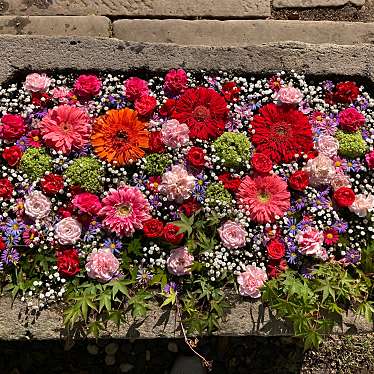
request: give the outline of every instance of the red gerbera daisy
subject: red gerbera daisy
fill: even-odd
[[[266,154],[274,163],[286,162],[290,162],[294,159],[295,154],[306,153],[313,149],[313,142],[311,125],[309,124],[308,117],[295,108],[280,106],[270,103],[261,108],[258,115],[255,116],[252,123],[252,127],[255,131],[251,139],[257,151]]]
[[[334,229],[331,228],[324,231],[324,242],[328,245],[332,245],[338,242],[339,240],[339,236],[338,232]]]
[[[172,117],[181,123],[185,123],[189,126],[190,130],[189,134],[191,138],[196,138],[206,140],[210,138],[214,139],[223,133],[228,113],[228,109],[224,97],[219,94],[211,88],[199,87],[186,90],[184,94],[178,99]]]

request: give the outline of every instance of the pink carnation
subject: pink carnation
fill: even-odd
[[[95,279],[103,283],[110,281],[118,272],[119,268],[119,262],[117,258],[113,254],[110,250],[104,249],[94,249],[87,257],[87,261],[85,266],[87,273],[88,277]]]
[[[283,87],[277,92],[276,96],[276,100],[281,103],[290,105],[297,104],[301,102],[304,96],[300,90],[291,86],[287,87]]]
[[[79,194],[75,196],[72,202],[74,206],[75,207],[79,209],[80,211],[94,215],[97,214],[102,207],[100,200],[97,196],[93,194],[88,192],[84,192]]]
[[[37,92],[46,91],[50,85],[51,81],[51,80],[46,74],[42,74],[35,73],[27,75],[24,86],[26,90],[33,92]]]
[[[334,191],[342,187],[351,187],[351,183],[348,176],[343,173],[341,173],[337,172],[333,177],[331,180],[331,185]]]
[[[269,176],[260,176],[253,178],[247,176],[242,180],[237,193],[237,199],[240,210],[249,215],[252,220],[259,223],[269,223],[274,222],[277,216],[280,217],[290,208],[290,193],[287,188],[287,183],[278,176],[274,175]]]
[[[365,159],[369,169],[373,169],[374,167],[374,150],[373,150],[365,155]]]
[[[303,168],[309,175],[310,179],[309,180],[311,186],[316,187],[323,185],[329,185],[335,176],[336,172],[333,161],[328,157],[320,153],[318,156],[312,159],[308,160],[307,165]]]
[[[97,76],[93,75],[80,75],[77,79],[74,84],[74,90],[78,96],[85,97],[83,98],[88,98],[99,94],[102,85],[101,81]]]
[[[247,232],[240,223],[235,222],[231,221],[226,221],[218,230],[218,232],[222,242],[225,247],[231,249],[235,249],[245,247],[246,243]]]
[[[322,246],[324,241],[324,237],[323,232],[317,230],[309,226],[308,226],[303,230],[298,232],[296,236],[296,240],[299,246],[299,249],[302,254],[312,256],[325,260],[327,259],[327,255],[326,251]]]
[[[195,258],[190,254],[188,252],[186,248],[181,247],[171,251],[171,253],[167,260],[167,266],[168,270],[171,274],[179,276],[191,274],[191,267]]]
[[[144,95],[148,95],[149,91],[147,82],[139,78],[135,77],[132,77],[127,79],[124,83],[124,92],[127,99],[131,101],[135,101],[139,99]]]
[[[79,239],[81,234],[82,228],[79,222],[75,219],[71,217],[67,217],[59,221],[55,226],[55,231],[58,242],[62,245],[68,245],[75,244]]]
[[[34,219],[40,219],[44,218],[49,215],[51,208],[51,201],[40,191],[35,190],[25,197],[25,204],[24,202],[25,213],[30,217]]]
[[[165,172],[162,178],[162,182],[160,188],[160,192],[166,196],[168,200],[173,201],[181,202],[189,198],[195,185],[195,177],[188,174],[187,170],[181,165],[173,165],[170,171]]]
[[[320,135],[318,139],[317,146],[317,150],[322,154],[330,158],[331,158],[337,155],[339,144],[338,140],[335,137],[327,135]]]
[[[360,194],[356,195],[355,200],[352,205],[348,207],[349,210],[354,213],[360,217],[366,217],[369,211],[370,210],[374,210],[374,196],[370,194],[366,196],[363,194]]]
[[[248,296],[252,298],[260,298],[261,294],[260,290],[263,286],[267,279],[267,275],[265,271],[253,265],[250,265],[246,267],[245,271],[239,274],[237,278],[237,281],[239,285],[239,293],[243,296]]]
[[[74,150],[80,150],[89,142],[90,130],[89,122],[90,120],[85,111],[79,108],[67,105],[62,105],[54,109],[49,110],[47,115],[42,120],[39,125],[44,140],[48,146],[65,154],[69,153]]]
[[[119,190],[110,189],[108,195],[102,200],[103,207],[98,214],[104,217],[103,222],[104,226],[121,237],[124,236],[132,236],[136,229],[143,229],[143,223],[152,217],[149,215],[150,208],[149,203],[140,190],[134,187],[125,186],[118,189]]]
[[[172,69],[165,75],[164,89],[166,93],[172,96],[175,96],[181,93],[186,89],[187,85],[187,76],[186,72],[182,69],[177,69],[179,70]]]
[[[353,107],[351,107],[346,109],[339,113],[339,124],[340,128],[346,131],[350,132],[354,132],[361,128],[365,123],[365,117]]]
[[[66,87],[62,86],[60,87],[55,87],[52,91],[51,93],[53,98],[57,99],[62,100],[66,99],[70,94],[70,90]]]
[[[161,133],[162,140],[166,146],[173,148],[187,144],[189,140],[189,128],[187,124],[181,123],[177,120],[174,119],[166,121],[162,126]]]

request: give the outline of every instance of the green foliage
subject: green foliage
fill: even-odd
[[[314,279],[304,279],[296,271],[288,270],[275,279],[268,281],[263,288],[263,300],[281,317],[292,322],[295,335],[304,339],[305,349],[318,347],[322,340],[322,336],[331,332],[334,326],[341,324],[343,314],[350,309],[357,314],[365,316],[368,320],[372,321],[374,310],[374,304],[370,299],[373,283],[363,272],[355,268],[345,269],[339,264],[331,262],[319,265],[313,272]]]

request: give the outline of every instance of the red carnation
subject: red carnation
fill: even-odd
[[[144,235],[149,238],[158,238],[162,236],[163,234],[164,226],[162,222],[158,219],[157,218],[153,218],[148,220],[143,223],[143,227]]]
[[[143,117],[147,117],[151,116],[155,109],[157,105],[157,101],[155,97],[148,95],[144,95],[135,101],[135,108],[138,113]]]
[[[102,84],[100,79],[97,76],[93,75],[80,75],[76,80],[74,84],[74,90],[77,95],[84,98],[89,98],[93,96],[98,95],[101,89]]]
[[[172,115],[173,118],[178,120],[181,123],[186,123],[190,129],[190,138],[194,139],[196,138],[206,140],[210,138],[214,139],[223,133],[228,113],[228,110],[225,99],[219,94],[211,88],[199,87],[189,89],[177,100],[175,110]]]
[[[277,163],[284,162],[289,163],[294,159],[296,154],[306,153],[313,149],[313,139],[311,126],[307,116],[295,108],[290,106],[279,106],[271,103],[262,107],[257,115],[253,118],[252,126],[255,132],[252,136],[252,142],[256,148],[256,151],[267,155],[273,162]]]
[[[241,183],[241,179],[238,177],[232,177],[230,173],[226,172],[218,176],[219,182],[220,180],[223,184],[225,189],[226,189],[232,192],[236,192],[238,190],[239,186]]]
[[[274,260],[280,260],[285,254],[285,247],[283,243],[276,239],[272,239],[267,245],[267,251],[269,259]]]
[[[341,187],[335,191],[333,197],[338,206],[343,207],[348,207],[352,205],[355,200],[355,194],[351,188],[347,187]]]
[[[272,169],[273,165],[271,160],[270,159],[266,154],[261,154],[263,153],[256,152],[253,156],[251,162],[253,167],[258,173],[265,174],[269,173]]]
[[[44,192],[49,195],[54,195],[58,193],[59,191],[64,189],[64,180],[62,176],[60,175],[50,173],[46,175],[41,179],[40,184],[43,191]]]
[[[16,145],[12,145],[14,146],[8,147],[3,151],[2,156],[7,162],[9,166],[15,166],[20,160],[22,156],[22,152],[21,148]]]
[[[149,141],[149,148],[152,153],[163,153],[165,150],[165,146],[162,140],[161,132],[159,131],[153,131],[155,132],[150,132]]]
[[[175,99],[167,99],[167,101],[161,106],[159,110],[159,114],[163,117],[171,117],[175,109],[176,101]]]
[[[193,166],[197,168],[203,168],[205,164],[205,153],[203,149],[199,147],[194,146],[193,145],[188,152],[186,157],[189,163]]]
[[[200,209],[200,206],[198,202],[193,198],[187,200],[182,204],[181,204],[179,208],[179,212],[184,214],[188,217],[192,216],[192,214]]]
[[[237,102],[239,98],[240,90],[239,86],[238,88],[236,84],[237,83],[230,81],[232,82],[227,82],[223,84],[222,88],[222,92],[227,102]]]
[[[187,82],[188,80],[186,72],[182,69],[177,69],[179,70],[172,69],[165,75],[164,89],[167,94],[171,96],[175,96],[179,94],[184,91],[184,90],[187,86]]]
[[[167,223],[164,228],[163,232],[163,236],[166,241],[170,243],[175,245],[179,244],[182,240],[184,236],[184,233],[177,234],[179,233],[180,228],[172,223]]]
[[[355,132],[361,128],[365,123],[365,116],[358,112],[356,108],[348,108],[339,113],[339,127],[345,131],[351,132]]]
[[[82,212],[87,213],[91,215],[95,215],[99,212],[102,207],[102,205],[98,196],[94,194],[87,192],[82,192],[84,193],[77,194],[72,201],[73,206],[78,209]]]
[[[66,250],[58,252],[57,253],[57,264],[58,270],[60,274],[67,277],[71,277],[78,273],[79,273],[80,269],[79,264],[79,260],[78,251],[75,249],[66,249]]]
[[[333,99],[335,102],[342,103],[351,103],[355,100],[356,100],[359,94],[359,89],[355,83],[350,81],[346,81],[348,82],[342,82],[337,84],[335,88],[335,90],[333,94]]]
[[[23,118],[19,115],[5,114],[1,119],[2,127],[1,125],[0,132],[5,140],[12,141],[18,140],[21,136],[25,134],[26,128],[25,123]]]
[[[3,239],[3,238],[0,237],[0,251],[2,251],[6,248],[6,244]]]
[[[298,170],[295,172],[290,176],[288,182],[291,189],[298,191],[304,191],[309,184],[309,177],[308,173],[303,170]]]
[[[5,199],[9,199],[13,196],[12,195],[14,188],[12,184],[9,180],[8,178],[3,178],[1,179],[0,180],[0,197]]]

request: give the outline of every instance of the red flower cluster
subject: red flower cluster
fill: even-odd
[[[205,161],[205,153],[203,149],[199,147],[194,146],[193,145],[188,152],[186,157],[189,163],[193,166],[197,168],[201,169],[204,167]]]
[[[335,191],[333,197],[338,206],[343,207],[348,207],[352,205],[355,200],[355,194],[351,188],[347,187],[341,187]]]
[[[290,176],[288,182],[291,189],[298,191],[303,191],[305,190],[309,183],[309,177],[308,173],[302,170],[298,170],[295,172]]]
[[[57,194],[60,190],[63,190],[64,186],[64,181],[63,176],[51,173],[46,175],[41,179],[40,184],[43,191],[44,192],[49,195],[53,195]]]
[[[60,274],[67,277],[71,277],[80,272],[79,260],[78,251],[75,249],[67,249],[56,253],[58,254],[57,255],[57,264],[58,270]]]
[[[0,133],[1,137],[8,141],[14,141],[18,140],[21,136],[25,134],[26,130],[24,119],[20,115],[6,114],[1,118],[1,122],[2,126],[0,128]]]
[[[232,192],[236,192],[238,189],[241,183],[241,179],[238,177],[232,177],[232,175],[230,173],[226,172],[224,173],[223,173],[218,176],[218,180],[222,182],[224,186],[224,188]]]
[[[12,184],[9,180],[8,178],[3,178],[1,179],[0,180],[0,197],[5,199],[9,199],[13,196],[12,195],[14,188]]]
[[[257,152],[253,155],[251,162],[253,167],[255,171],[261,174],[266,174],[270,172],[272,170],[273,166],[272,162],[269,157],[265,154],[264,154]]]
[[[5,148],[5,149],[2,154],[2,157],[7,161],[8,165],[13,167],[13,166],[17,165],[20,160],[22,156],[22,151],[17,145],[13,145],[13,146]]]

